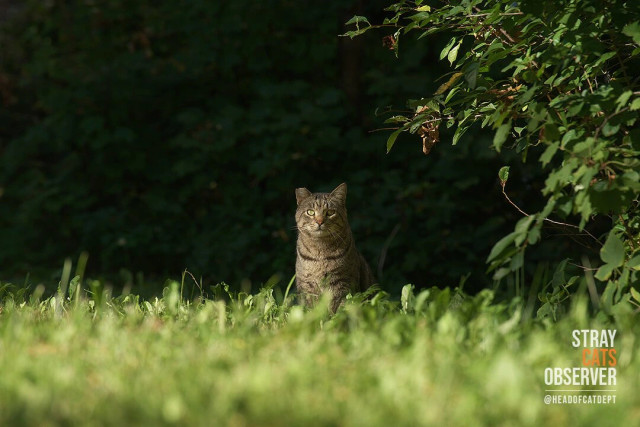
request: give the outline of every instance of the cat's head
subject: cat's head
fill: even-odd
[[[300,232],[320,238],[343,238],[345,232],[348,228],[346,205],[347,186],[345,182],[338,186],[330,193],[311,193],[307,188],[299,188],[295,190],[297,205],[296,215],[295,216],[297,228]]]

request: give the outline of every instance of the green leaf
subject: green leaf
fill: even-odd
[[[627,90],[620,95],[616,101],[617,105],[617,107],[616,111],[620,111],[627,103],[633,92],[631,90]]]
[[[493,247],[487,259],[487,263],[493,260],[499,256],[504,250],[512,244],[517,237],[518,233],[512,232],[497,242]]]
[[[68,294],[69,298],[74,299],[78,285],[79,285],[80,277],[81,276],[77,275],[70,281],[68,288]]]
[[[534,244],[537,243],[540,238],[541,234],[540,229],[540,225],[536,225],[530,230],[528,234],[527,239],[530,244]]]
[[[566,265],[569,259],[564,259],[557,265],[554,271],[552,278],[552,282],[553,287],[558,287],[562,286],[566,283],[566,279],[565,275]]]
[[[603,135],[608,137],[613,135],[617,133],[618,132],[620,128],[620,124],[612,124],[611,122],[607,122],[603,127],[602,129],[602,133]]]
[[[405,123],[409,121],[409,120],[407,117],[399,115],[397,115],[389,118],[384,121],[385,124],[392,123]]]
[[[499,153],[502,146],[506,140],[510,132],[511,128],[511,121],[502,125],[497,130],[493,140],[493,144],[496,149]]]
[[[561,142],[557,141],[548,146],[544,152],[540,157],[540,162],[542,163],[543,167],[547,165],[551,160],[557,151]]]
[[[612,273],[615,268],[616,267],[610,264],[604,264],[599,268],[594,276],[597,279],[601,281],[605,281],[609,279]]]
[[[448,53],[447,58],[452,66],[455,61],[457,57],[458,52],[462,42],[462,40],[459,41]]]
[[[524,264],[524,251],[520,251],[515,255],[513,256],[509,265],[509,269],[512,271],[516,271],[521,268]]]
[[[348,20],[345,24],[345,25],[356,24],[357,28],[359,28],[359,24],[361,23],[365,23],[371,26],[371,25],[367,18],[363,16],[354,15],[350,20]]]
[[[623,264],[625,255],[623,242],[619,237],[615,235],[613,231],[610,232],[604,245],[600,250],[600,254],[601,258],[605,263],[610,264],[615,268],[620,266]]]
[[[446,57],[451,49],[455,43],[456,42],[456,38],[454,36],[447,44],[441,52],[440,55],[439,59],[441,60]]]
[[[466,70],[465,73],[465,79],[471,89],[475,89],[476,87],[477,82],[477,78],[479,71],[479,64],[476,62],[472,62]]]
[[[639,43],[640,45],[640,23],[638,21],[628,24],[623,28],[622,33],[630,37],[634,40],[635,43]]]
[[[630,269],[623,269],[622,272],[618,278],[617,277],[616,283],[619,291],[623,289],[627,289],[629,284],[630,273]],[[618,291],[616,298],[616,302],[619,301],[620,291],[619,293]]]
[[[427,5],[423,5],[425,6],[421,6],[416,9],[419,12],[429,12],[431,11],[431,7]]]
[[[640,98],[635,98],[632,102],[630,106],[630,110],[634,111],[640,109]]]
[[[498,175],[502,185],[504,185],[507,181],[509,177],[510,166],[504,166],[499,170]]]
[[[413,21],[413,23],[408,25],[404,28],[404,32],[406,33],[412,28],[416,27],[420,27],[421,22],[422,22],[430,17],[429,13],[426,12],[428,11],[420,11],[419,10],[417,14],[407,17]]]
[[[534,95],[536,90],[537,90],[537,86],[535,84],[534,86],[528,89],[524,94],[519,97],[518,96],[517,102],[522,105],[526,105],[531,99]]]
[[[548,317],[553,317],[555,321],[555,308],[548,302],[547,302],[541,306],[537,311],[536,314],[537,318],[542,319]]]
[[[608,52],[603,54],[599,56],[595,64],[596,66],[602,64],[603,64],[610,59],[616,56],[617,52],[613,51],[614,52]]]
[[[413,305],[415,298],[413,290],[414,290],[414,285],[408,284],[402,287],[401,294],[401,303],[403,310],[407,311],[413,309]]]
[[[567,117],[571,117],[580,114],[585,104],[584,102],[576,102],[569,107],[567,113]]]
[[[610,311],[613,304],[615,292],[617,289],[616,283],[612,281],[608,281],[604,291],[601,296],[601,300],[600,300],[602,308],[606,311]]]
[[[452,145],[456,145],[458,142],[461,136],[468,130],[469,126],[470,125],[460,125],[456,128],[452,141]]]
[[[454,95],[459,91],[460,87],[454,87],[454,88],[450,90],[445,99],[444,102],[445,105],[449,102]]]
[[[536,216],[534,215],[530,215],[520,219],[516,225],[514,232],[518,234],[514,242],[518,247],[524,242],[527,237],[529,228],[532,222],[535,220]]]
[[[636,271],[640,270],[640,255],[637,255],[629,260],[626,264],[627,267],[633,270],[637,270]]]
[[[387,149],[387,154],[388,154],[395,143],[396,140],[398,136],[403,130],[404,129],[400,128],[392,133],[389,137],[387,141],[386,147]]]
[[[560,140],[561,136],[557,126],[555,124],[549,123],[544,126],[544,139],[547,141],[551,142],[555,141]]]
[[[630,290],[630,292],[632,296],[636,301],[640,302],[640,292],[638,292],[635,288],[631,287]]]
[[[496,281],[500,281],[501,280],[505,277],[511,272],[510,268],[501,268],[497,269],[492,277],[492,280]]]

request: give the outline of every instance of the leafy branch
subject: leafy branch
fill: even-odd
[[[543,222],[580,231],[601,244],[585,227],[596,217],[614,217],[607,242],[617,238],[615,263],[606,260],[611,250],[606,241],[601,250],[602,265],[594,277],[607,285],[597,306],[607,311],[630,296],[628,290],[640,285],[640,218],[637,207],[640,191],[640,132],[637,127],[640,113],[640,79],[636,70],[640,69],[640,10],[623,1],[614,1],[604,10],[595,10],[587,0],[541,3],[534,0],[513,1],[452,0],[438,6],[423,5],[421,1],[399,1],[385,9],[393,14],[380,25],[372,25],[364,17],[353,17],[356,30],[345,34],[353,37],[369,30],[393,28],[391,48],[399,55],[401,38],[413,31],[420,40],[445,31],[452,36],[440,52],[440,60],[446,60],[452,69],[445,82],[432,94],[420,94],[420,100],[407,102],[412,113],[395,115],[386,121],[398,125],[387,139],[387,153],[392,149],[400,133],[407,132],[420,137],[424,154],[429,154],[440,139],[440,125],[444,122],[455,130],[450,143],[457,144],[474,123],[494,132],[493,147],[497,152],[515,148],[525,158],[536,156],[545,179],[542,194],[548,203],[540,212],[528,214],[511,200],[505,190],[506,178],[501,177],[502,192],[507,201],[524,216],[516,225],[514,232],[497,242],[487,260],[493,268],[522,264],[513,260],[528,245],[540,240],[540,228]],[[548,219],[552,213],[563,218],[575,214],[581,219],[579,225]]]

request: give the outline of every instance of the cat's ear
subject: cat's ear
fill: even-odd
[[[346,204],[347,188],[347,183],[343,183],[339,185],[330,193],[330,197],[344,205]]]
[[[312,194],[308,189],[304,188],[297,188],[295,191],[296,198],[297,202],[297,205],[300,205],[301,202]]]

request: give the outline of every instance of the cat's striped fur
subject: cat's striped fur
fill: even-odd
[[[304,187],[296,189],[297,210],[295,216],[298,231],[296,269],[296,286],[302,302],[310,307],[323,292],[329,292],[331,299],[330,310],[335,313],[347,294],[363,291],[374,283],[374,278],[368,265],[356,248],[347,217],[346,203],[347,185],[342,183],[330,193],[312,193]]]

